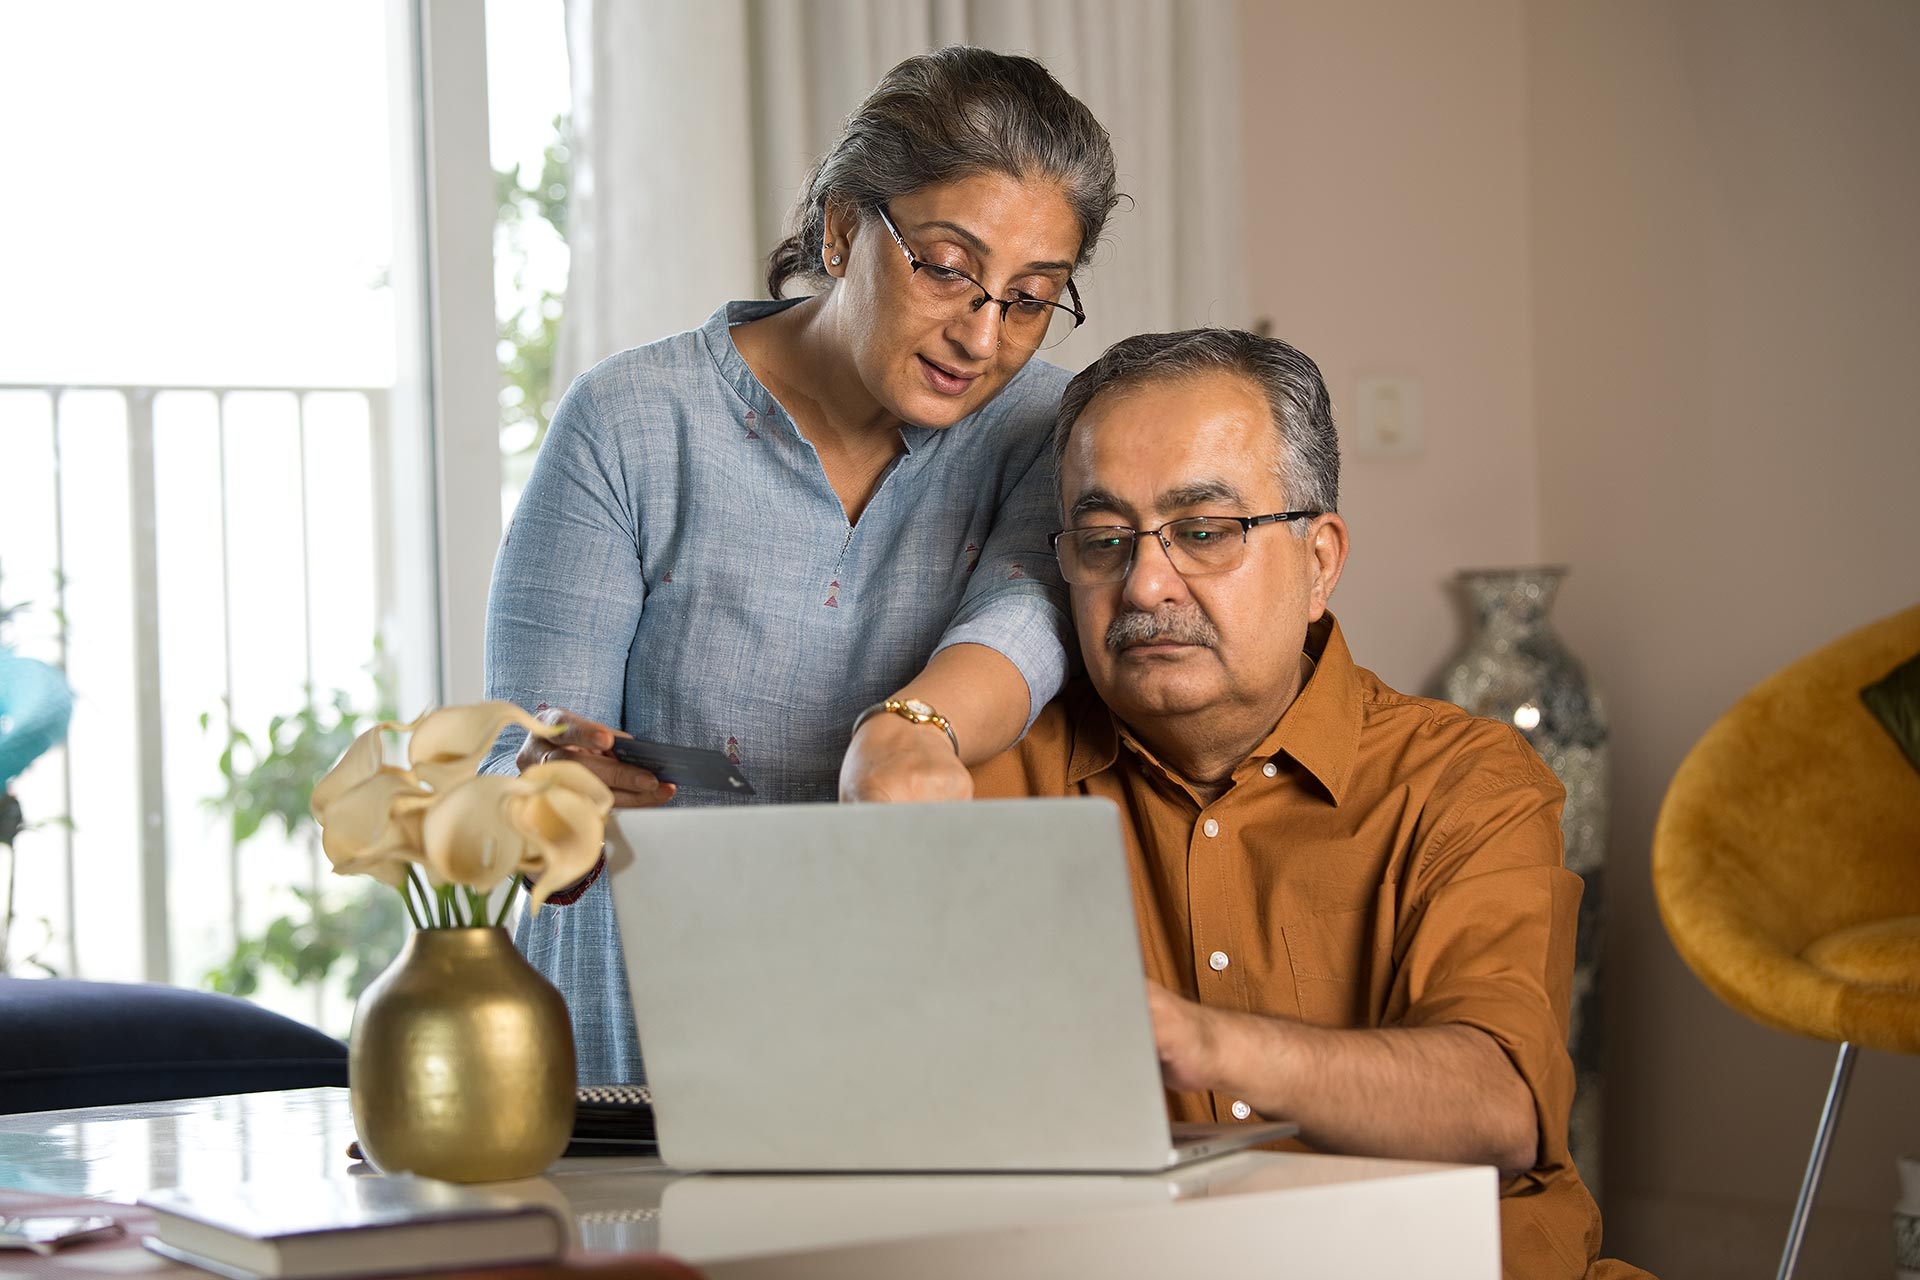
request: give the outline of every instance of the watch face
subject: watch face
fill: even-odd
[[[901,700],[900,707],[916,716],[931,716],[935,714],[933,708],[923,701],[916,699]]]

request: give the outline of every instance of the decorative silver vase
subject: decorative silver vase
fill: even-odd
[[[1601,1194],[1602,1034],[1601,962],[1608,793],[1608,729],[1601,701],[1581,666],[1550,628],[1548,614],[1566,569],[1543,567],[1463,572],[1458,578],[1477,615],[1478,628],[1459,659],[1443,676],[1442,696],[1473,714],[1509,722],[1527,738],[1567,789],[1562,821],[1565,865],[1584,879],[1585,889],[1579,912],[1569,1045],[1577,1078],[1570,1124],[1570,1147],[1581,1177],[1597,1200]]]
[[[1901,1195],[1894,1212],[1896,1280],[1920,1280],[1920,1156],[1896,1158]]]

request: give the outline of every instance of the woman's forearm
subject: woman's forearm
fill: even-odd
[[[917,677],[891,696],[898,699],[914,698],[926,703],[950,722],[957,740],[962,764],[980,764],[1010,747],[1025,729],[1030,713],[1030,689],[1019,669],[998,651],[980,644],[960,643],[939,651]]]
[[[854,734],[841,768],[840,798],[855,801],[924,801],[965,800],[972,796],[972,782],[966,766],[988,760],[1015,742],[1027,723],[1031,698],[1026,680],[1011,661],[985,644],[959,643],[938,652],[919,675],[892,695],[895,699],[916,699],[927,704],[952,725],[953,744],[936,724],[917,724],[903,717],[881,713],[866,716]]]

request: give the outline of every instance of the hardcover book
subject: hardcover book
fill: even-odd
[[[160,1233],[143,1241],[153,1252],[241,1280],[270,1277],[292,1280],[430,1271],[482,1265],[549,1261],[559,1257],[570,1241],[570,1224],[553,1206],[502,1193],[407,1175],[244,1183],[224,1188],[154,1190],[138,1202],[154,1212]]]

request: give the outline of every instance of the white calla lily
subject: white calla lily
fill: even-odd
[[[440,926],[487,923],[485,896],[515,874],[528,877],[535,912],[553,892],[588,875],[600,853],[613,793],[588,769],[574,759],[543,762],[514,777],[475,772],[503,729],[513,724],[548,737],[562,732],[508,702],[488,702],[433,711],[409,723],[381,722],[360,735],[314,788],[310,807],[322,830],[322,846],[337,874],[368,874],[407,893],[413,863],[423,864],[429,888],[419,888],[416,922],[429,927],[437,908]],[[410,733],[407,769],[384,763],[383,733]],[[467,891],[464,911],[447,885]]]
[[[392,722],[378,723],[355,738],[340,759],[314,786],[310,799],[310,811],[317,822],[324,826],[327,821],[325,814],[328,807],[339,795],[376,775],[384,766],[382,731],[404,727]]]
[[[530,888],[531,911],[535,914],[553,893],[587,876],[601,855],[606,820],[612,808],[612,792],[585,767],[570,761],[547,762],[529,769],[520,779],[530,789],[508,801],[509,817],[526,836],[539,865],[523,869],[537,877]]]
[[[492,701],[468,705],[443,708],[428,713],[414,723],[407,753],[413,773],[436,791],[450,789],[473,775],[501,732],[509,725],[517,725],[535,735],[552,736],[561,731],[560,727],[544,724],[515,704],[505,701]]]
[[[497,775],[475,776],[439,796],[425,817],[422,830],[424,862],[441,883],[460,885],[485,894],[517,871],[528,850],[525,838],[507,819],[506,803],[521,780]]]
[[[435,798],[407,771],[387,766],[350,788],[331,797],[324,806],[317,805],[322,848],[337,874],[368,874],[396,887],[404,876],[408,851],[418,848],[420,819]]]

